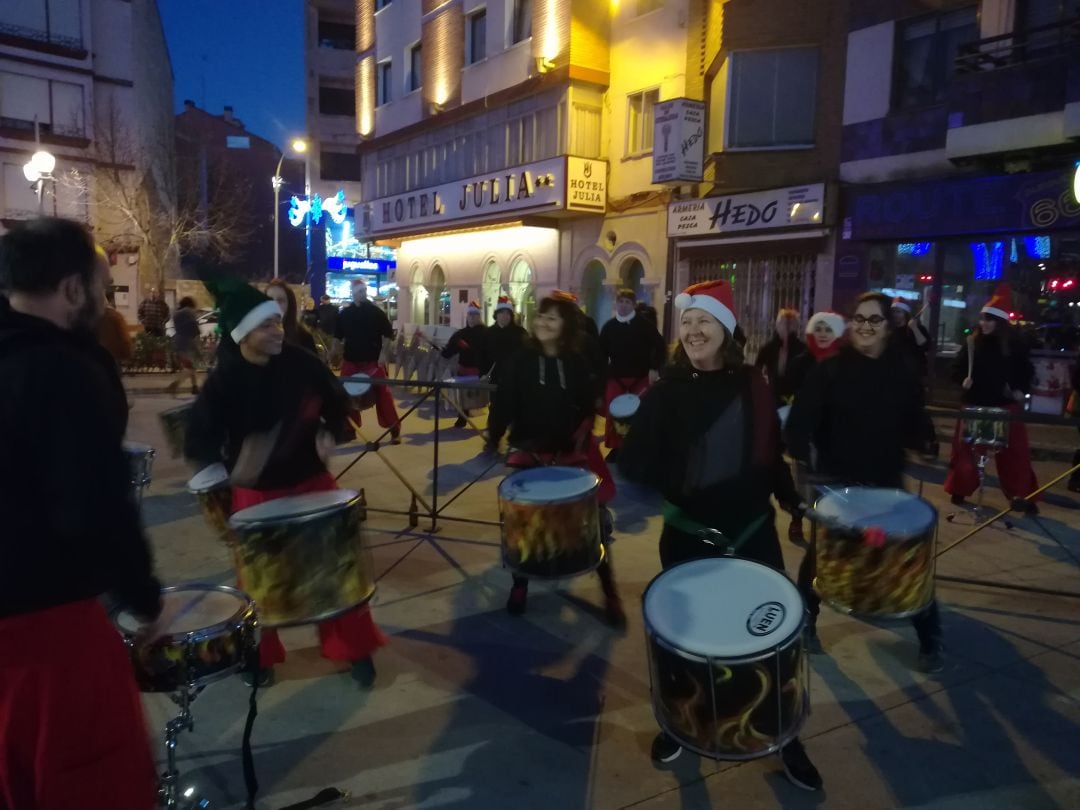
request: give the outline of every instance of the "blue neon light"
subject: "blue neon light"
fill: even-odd
[[[1044,260],[1050,258],[1051,250],[1051,238],[1048,236],[1033,236],[1031,237],[1024,237],[1025,250],[1029,258]]]
[[[929,252],[933,244],[932,242],[916,242],[912,243],[899,243],[897,246],[897,255],[922,256]]]
[[[1004,242],[985,243],[981,242],[974,242],[970,244],[975,264],[974,275],[974,280],[997,280],[1001,278],[1004,253]]]

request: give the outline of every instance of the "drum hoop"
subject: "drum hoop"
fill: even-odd
[[[257,520],[237,521],[235,514],[229,517],[229,528],[235,530],[251,530],[264,528],[268,526],[282,526],[286,525],[293,526],[315,521],[355,508],[360,503],[360,494],[356,493],[353,497],[343,504],[325,508],[321,510],[292,517],[274,518],[265,518]]]
[[[898,488],[891,488],[904,493],[924,503],[931,510],[931,518],[923,529],[886,532],[886,538],[894,538],[899,541],[908,541],[930,532],[936,537],[939,520],[939,513],[936,507],[926,499]],[[847,525],[838,525],[823,515],[819,519],[815,514],[823,496],[815,501],[812,509],[807,516],[814,527],[820,522],[830,530],[857,537],[861,536],[866,530]]]
[[[161,593],[168,593],[191,590],[193,585],[198,586],[200,590],[213,591],[231,594],[241,599],[243,603],[240,608],[226,619],[204,628],[182,633],[164,633],[158,641],[167,640],[176,644],[193,643],[223,635],[230,630],[243,627],[249,618],[257,616],[255,603],[248,594],[234,587],[223,585],[211,585],[203,583],[187,583],[182,585],[162,587]],[[133,636],[132,632],[119,627],[115,621],[122,609],[117,609],[114,615],[114,623],[126,637]]]
[[[541,500],[523,500],[503,495],[502,486],[518,472],[517,470],[504,478],[497,489],[497,496],[500,500],[510,503],[537,506],[552,506],[575,502],[583,499],[596,492],[600,486],[600,478],[595,473],[578,468],[571,468],[592,476],[593,482],[588,489],[578,494],[555,499]],[[538,469],[538,467],[524,467],[520,471]],[[565,465],[550,465],[554,466],[567,466]]]
[[[512,566],[507,562],[505,551],[502,552],[501,556],[503,567],[515,574],[520,574],[530,579],[535,579],[540,581],[551,582],[574,579],[585,574],[591,573],[597,569],[603,562],[607,556],[606,545],[602,541],[600,544],[600,555],[598,560],[587,567],[570,574],[554,575],[547,575],[537,574],[530,572],[522,572],[522,568]]]
[[[149,457],[153,458],[156,452],[154,447],[144,443],[124,441],[122,447],[125,454],[145,458]]]

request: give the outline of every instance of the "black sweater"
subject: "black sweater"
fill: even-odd
[[[442,351],[442,358],[449,359],[457,355],[460,367],[474,368],[480,371],[487,370],[482,367],[483,357],[483,348],[486,330],[483,325],[479,324],[475,326],[467,326],[454,333]]]
[[[316,449],[316,435],[323,426],[340,442],[347,434],[346,421],[351,402],[340,382],[318,358],[307,351],[286,343],[281,354],[273,357],[266,366],[253,365],[236,352],[219,353],[219,363],[209,377],[190,414],[186,438],[185,455],[201,467],[222,461],[231,473],[247,437],[277,431],[267,463],[256,481],[238,481],[238,485],[258,489],[276,489],[294,486],[327,470]]]
[[[787,422],[785,437],[791,455],[823,475],[844,483],[874,486],[897,487],[901,486],[905,448],[920,449],[932,438],[932,426],[925,412],[921,382],[909,361],[899,349],[891,345],[876,359],[865,356],[849,346],[843,346],[836,355],[814,366],[794,402]],[[811,444],[816,449],[816,464],[811,464]]]
[[[0,374],[4,392],[0,399],[0,511],[4,522],[0,534],[0,617],[32,612],[110,592],[137,615],[153,619],[160,610],[160,583],[153,577],[151,556],[132,494],[130,467],[121,447],[127,419],[127,403],[114,361],[94,340],[59,329],[47,321],[13,312],[0,296]]]
[[[502,327],[496,324],[485,328],[483,340],[483,358],[480,368],[482,373],[488,374],[493,382],[497,381],[501,375],[503,369],[524,346],[528,334],[524,328],[512,321],[508,326]]]
[[[594,414],[595,382],[589,363],[580,352],[568,353],[558,358],[547,357],[531,346],[517,353],[500,374],[489,417],[489,433],[492,441],[498,442],[509,427],[511,446],[524,450],[553,453],[574,450],[574,435],[584,421]]]
[[[1006,389],[1029,393],[1034,374],[1034,368],[1028,351],[1022,342],[1010,336],[1007,340],[1008,352],[1003,352],[1001,339],[995,335],[987,336],[978,335],[975,340],[973,384],[970,389],[962,391],[962,403],[973,406],[996,407],[1008,404],[1016,404],[1016,400],[1008,396]],[[954,363],[953,370],[954,379],[959,385],[967,377],[969,352],[966,340]]]
[[[381,308],[369,301],[365,301],[359,304],[351,304],[343,309],[337,318],[335,336],[344,341],[344,360],[354,362],[368,363],[377,361],[381,354],[383,338],[393,338],[393,329],[388,317]]]
[[[778,371],[779,357],[782,345],[779,335],[775,335],[760,349],[755,364],[756,368],[763,370],[773,389],[778,405],[789,404],[800,389],[810,369],[814,363],[814,359],[804,342],[793,336],[788,338],[788,354],[783,374]]]
[[[629,378],[640,379],[647,376],[649,370],[659,370],[664,366],[666,355],[666,344],[655,326],[637,312],[630,321],[623,323],[614,317],[605,323],[600,333],[600,342],[608,363],[608,376],[615,378]]]

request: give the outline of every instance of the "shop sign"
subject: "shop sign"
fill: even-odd
[[[371,203],[371,234],[398,232],[424,227],[439,227],[469,219],[488,218],[504,213],[573,210],[602,212],[606,210],[607,165],[605,161],[568,157],[560,157],[376,200]]]
[[[328,256],[327,261],[327,270],[356,273],[373,273],[384,274],[396,268],[396,262],[383,259],[369,258],[352,258],[337,256]]]
[[[673,203],[668,208],[668,237],[728,234],[761,229],[771,229],[823,224],[825,184],[808,185],[717,197],[711,197]]]
[[[846,194],[846,213],[852,225],[843,237],[858,240],[882,240],[1030,230],[1050,230],[1080,227],[1080,203],[1075,199],[1072,189],[1073,171],[953,178],[915,183],[897,183],[850,187]]]
[[[679,98],[655,104],[654,112],[652,183],[700,182],[703,178],[705,102]]]

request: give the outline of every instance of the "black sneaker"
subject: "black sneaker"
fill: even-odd
[[[965,497],[955,494],[950,496],[950,500],[953,505],[958,506],[963,506],[965,503]]]
[[[506,606],[507,612],[511,615],[523,615],[526,609],[527,593],[527,588],[523,586],[514,585],[511,590]]]
[[[796,738],[782,748],[779,754],[786,776],[791,783],[804,790],[813,791],[821,790],[823,786],[822,777],[807,755],[800,741]]]
[[[944,668],[944,658],[942,646],[936,646],[936,647],[920,649],[918,656],[917,667],[919,671],[925,674],[936,674],[942,672]]]
[[[367,690],[372,688],[375,680],[376,672],[372,658],[370,656],[366,658],[352,662],[350,672],[351,676],[359,685],[363,689]]]
[[[819,637],[814,627],[807,627],[804,631],[803,636],[804,644],[804,648],[807,653],[813,655],[820,655],[824,654],[824,649]]]
[[[1034,502],[1026,500],[1022,498],[1014,498],[1011,503],[1011,510],[1024,514],[1034,516],[1040,514],[1037,506]]]
[[[680,756],[683,750],[682,746],[664,732],[660,732],[653,740],[651,748],[651,757],[654,762],[659,763],[670,763]]]
[[[455,421],[453,427],[456,428],[463,428],[467,426],[467,421],[465,417],[459,416]]]
[[[274,681],[274,671],[272,667],[258,669],[257,675],[253,675],[251,671],[246,669],[241,672],[241,679],[243,683],[249,687],[253,687],[257,678],[259,688],[266,688],[273,685]]]

